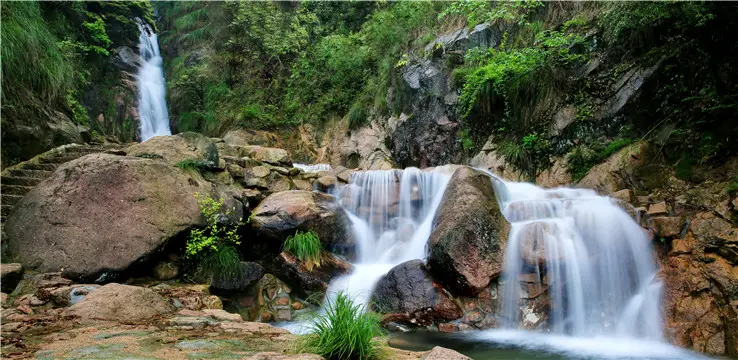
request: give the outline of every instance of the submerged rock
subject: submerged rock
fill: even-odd
[[[67,313],[87,319],[117,321],[123,323],[133,323],[150,319],[156,316],[170,313],[175,310],[171,304],[154,291],[146,288],[110,283],[87,295],[85,299],[73,305],[68,309]]]
[[[446,189],[433,222],[433,229],[428,242],[430,250],[428,265],[433,278],[455,294],[473,295],[479,292],[500,275],[502,267],[502,245],[507,233],[508,226],[500,210],[489,176],[479,171],[466,167],[461,167],[455,171]]]
[[[462,316],[462,310],[439,288],[435,286],[422,260],[412,260],[396,266],[380,279],[376,286],[371,298],[373,310],[383,313],[393,314],[392,320],[419,326],[427,326],[439,321],[455,320]]]
[[[292,190],[272,194],[266,198],[252,212],[251,223],[258,234],[274,241],[274,249],[281,247],[282,241],[299,230],[306,231],[311,230],[317,233],[323,245],[328,249],[344,247],[352,243],[347,217],[336,201],[332,196],[323,193],[299,190]]]
[[[158,160],[100,154],[92,154],[64,164],[51,177],[34,188],[20,201],[4,227],[9,239],[9,249],[15,260],[30,269],[43,272],[61,271],[67,276],[77,279],[104,281],[119,272],[128,269],[132,264],[145,258],[167,244],[168,240],[203,222],[194,194],[205,190],[178,169]]]

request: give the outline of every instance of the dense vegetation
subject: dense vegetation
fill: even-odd
[[[122,85],[120,71],[111,65],[119,46],[136,47],[139,31],[133,18],[137,17],[153,24],[152,9],[149,3],[144,1],[116,2],[30,2],[4,2],[2,7],[2,108],[4,165],[27,155],[22,151],[25,146],[13,131],[15,126],[33,126],[46,123],[51,118],[63,117],[71,120],[76,124],[92,128],[95,132],[119,136],[124,139],[134,139],[136,125],[131,118],[105,122],[90,120],[100,115],[111,120],[116,118],[115,99],[117,88]]]

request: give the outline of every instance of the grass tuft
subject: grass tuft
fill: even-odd
[[[318,236],[314,231],[302,232],[298,230],[294,236],[289,236],[286,240],[283,246],[283,250],[291,253],[297,257],[307,267],[309,271],[312,271],[313,267],[320,267],[321,263],[321,244]]]
[[[311,327],[311,334],[307,336],[301,346],[301,351],[309,351],[320,355],[329,360],[377,359],[382,357],[381,345],[373,338],[381,334],[379,323],[379,317],[376,313],[366,312],[362,305],[356,303],[343,292],[339,292],[335,298],[329,301],[323,307],[325,313],[314,321]]]

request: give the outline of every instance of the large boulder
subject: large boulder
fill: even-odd
[[[282,279],[303,296],[308,296],[318,293],[325,293],[331,280],[336,277],[348,274],[352,269],[352,265],[329,253],[324,253],[322,257],[320,266],[309,269],[292,254],[287,252],[282,252],[275,258],[270,270]]]
[[[252,212],[251,221],[253,227],[259,235],[273,240],[276,248],[281,247],[282,241],[299,230],[306,231],[311,230],[317,233],[323,245],[328,249],[345,249],[353,243],[350,233],[348,217],[340,207],[335,198],[324,193],[300,190],[291,190],[271,194],[260,203]]]
[[[439,287],[435,286],[422,260],[412,260],[396,266],[380,279],[376,286],[372,295],[372,308],[381,313],[393,314],[392,320],[420,326],[426,326],[439,321],[455,320],[462,316],[462,311]]]
[[[9,239],[9,249],[15,260],[29,269],[44,272],[62,271],[67,277],[85,280],[111,281],[109,276],[124,270],[166,245],[168,240],[198,225],[204,225],[194,194],[206,190],[179,169],[159,160],[101,154],[92,154],[67,163],[27,194],[17,205],[9,217],[4,229]]]
[[[608,194],[629,187],[643,183],[643,188],[651,188],[658,187],[660,181],[664,181],[669,178],[664,175],[665,171],[659,171],[657,164],[651,162],[651,149],[647,143],[642,142],[628,146],[610,156],[607,160],[591,168],[587,173],[578,183],[579,187],[590,188],[596,190],[603,194]]]
[[[433,278],[455,294],[474,295],[486,287],[494,279],[500,275],[502,267],[502,249],[508,226],[500,210],[489,176],[482,172],[466,167],[461,167],[455,171],[446,189],[433,221],[433,230],[429,239],[430,254],[428,260],[428,265]]]
[[[292,162],[288,152],[284,149],[256,146],[246,146],[242,148],[243,150],[243,154],[255,160],[278,166],[281,165],[292,166]]]
[[[149,320],[156,316],[161,316],[172,312],[176,309],[166,300],[154,291],[146,288],[112,283],[101,287],[87,295],[84,299],[69,307],[67,314],[77,316],[87,320],[100,320],[115,321],[123,323],[134,323]]]
[[[186,132],[170,136],[157,136],[149,139],[144,142],[133,145],[125,149],[127,155],[132,156],[154,158],[160,158],[169,163],[175,165],[183,161],[188,160],[198,161],[211,166],[217,166],[219,162],[219,154],[215,142],[211,139],[201,134],[192,132]]]

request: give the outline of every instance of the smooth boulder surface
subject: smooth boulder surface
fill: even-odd
[[[433,278],[454,294],[460,294],[472,296],[484,289],[492,280],[500,275],[502,269],[503,255],[502,247],[507,231],[507,224],[500,210],[489,176],[484,173],[468,167],[461,167],[453,173],[433,222],[433,230],[429,239],[430,254],[428,260],[428,265]]]
[[[166,300],[154,291],[147,288],[110,283],[90,293],[81,301],[69,307],[68,314],[87,319],[115,321],[123,323],[133,323],[148,320],[156,316],[164,315],[172,312],[176,309]]]
[[[260,203],[252,212],[251,221],[253,227],[259,235],[275,240],[275,247],[281,247],[282,241],[289,236],[294,235],[297,230],[307,231],[311,230],[317,233],[323,245],[328,249],[339,248],[352,244],[352,241],[348,226],[349,221],[347,216],[332,196],[318,192],[299,190],[291,190],[271,194]]]
[[[5,231],[8,236],[10,252],[16,261],[22,263],[26,268],[42,272],[62,271],[66,276],[80,280],[110,280],[108,276],[124,270],[161,248],[172,238],[203,222],[194,194],[206,190],[179,169],[159,160],[101,154],[92,154],[67,163],[27,194],[17,205],[5,225]]]
[[[412,260],[396,266],[389,271],[377,284],[372,295],[372,307],[380,313],[393,314],[393,320],[399,320],[419,326],[426,326],[438,321],[456,320],[462,316],[462,310],[440,289],[435,286],[422,260]]]
[[[175,165],[180,162],[186,160],[190,160],[202,162],[211,166],[217,166],[219,162],[219,155],[217,147],[213,140],[201,134],[192,132],[186,132],[170,136],[156,136],[144,142],[133,145],[125,149],[127,155],[132,156],[154,158],[160,158],[169,163]]]

